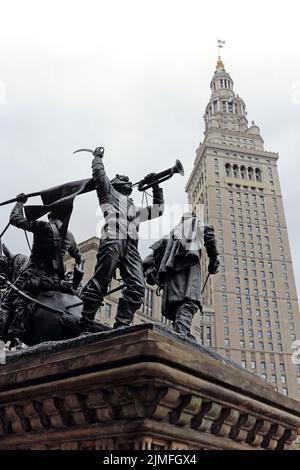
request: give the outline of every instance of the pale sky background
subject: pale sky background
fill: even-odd
[[[280,152],[279,170],[298,290],[300,286],[300,247],[298,242],[300,226],[297,204],[300,198],[299,180],[300,57],[299,32],[300,5],[297,1],[260,1],[244,2],[231,0],[208,2],[189,0],[102,0],[0,1],[0,140],[1,172],[0,201],[12,197],[18,193],[35,191],[65,182],[90,176],[90,158],[86,153],[76,157],[71,152],[80,147],[104,146],[107,172],[112,176],[117,172],[127,174],[135,181],[151,171],[160,171],[173,165],[175,158],[180,158],[185,166],[186,178],[176,176],[164,185],[167,203],[182,204],[186,202],[184,187],[193,165],[196,147],[203,138],[203,114],[210,95],[209,85],[217,59],[217,37],[227,41],[221,56],[235,83],[235,90],[246,102],[249,120],[254,119],[261,129],[267,150]],[[99,220],[96,216],[97,200],[94,193],[78,198],[70,227],[79,242],[94,235]],[[24,234],[12,227],[4,240],[13,251],[26,251]],[[0,229],[6,225],[11,206],[0,209]],[[141,193],[135,192],[135,202],[141,202]]]

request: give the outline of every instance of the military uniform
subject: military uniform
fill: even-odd
[[[218,257],[218,253],[213,226],[201,223],[197,217],[188,213],[183,217],[184,222],[179,224],[176,230],[172,231],[168,237],[163,238],[150,247],[154,252],[144,260],[143,265],[147,280],[151,284],[157,283],[163,289],[162,304],[162,315],[173,322],[174,330],[179,333],[189,337],[193,318],[198,309],[201,309],[202,302],[201,291],[201,282],[200,259],[204,245],[210,260],[209,267],[209,272],[214,275],[218,270],[219,264]],[[188,225],[188,231],[184,235],[184,229],[183,224]]]
[[[138,232],[140,223],[160,216],[163,212],[163,191],[157,185],[153,187],[153,205],[142,208],[135,207],[132,199],[117,190],[119,182],[120,188],[129,181],[127,177],[117,177],[111,182],[106,174],[101,156],[95,155],[92,164],[93,177],[101,209],[105,219],[105,223],[102,229],[101,238],[94,275],[83,289],[81,296],[84,302],[81,321],[83,331],[88,331],[90,322],[94,319],[97,311],[107,292],[110,282],[118,267],[126,287],[119,301],[116,317],[115,327],[129,325],[136,310],[141,306],[144,295],[144,278],[141,259],[138,250]]]
[[[10,223],[19,228],[33,233],[33,244],[30,258],[28,263],[15,281],[14,285],[24,292],[30,295],[35,295],[43,291],[52,290],[71,291],[64,279],[64,274],[63,257],[67,251],[79,264],[81,257],[80,252],[73,236],[68,230],[65,237],[62,241],[60,233],[61,221],[53,218],[48,222],[40,220],[34,221],[27,220],[23,214],[23,202],[18,201],[11,212]],[[21,339],[26,332],[28,320],[28,311],[30,308],[29,302],[13,290],[11,289],[4,298],[1,307],[2,318],[4,319],[2,329],[2,336],[16,337]]]

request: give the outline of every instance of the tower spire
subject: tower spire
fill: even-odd
[[[239,132],[247,132],[248,126],[247,116],[245,103],[239,96],[234,93],[233,81],[229,73],[226,70],[219,54],[216,69],[210,84],[211,92],[211,96],[208,104],[206,108],[204,117],[205,121],[205,133],[207,138],[215,134],[216,129]],[[218,39],[218,50],[220,50],[225,42]]]

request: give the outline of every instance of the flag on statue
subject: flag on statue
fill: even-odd
[[[63,222],[63,226],[62,231],[66,233],[67,228],[72,212],[75,197],[81,194],[95,190],[94,182],[92,178],[81,180],[73,181],[42,191],[40,195],[44,205],[30,205],[24,207],[25,215],[27,219],[33,221],[38,219],[51,211],[56,219],[57,218]]]

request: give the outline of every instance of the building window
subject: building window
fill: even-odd
[[[255,171],[255,176],[257,181],[260,182],[262,181],[261,172],[262,171],[258,168],[256,168]]]
[[[225,167],[226,175],[227,177],[231,177],[231,165],[228,163],[226,163]],[[229,197],[230,199],[230,194],[231,194],[233,193],[229,193]],[[231,196],[232,198],[232,195]]]
[[[249,167],[248,170],[248,178],[249,180],[253,180],[254,179],[253,176],[253,168]]]
[[[242,179],[246,179],[246,170],[245,166],[241,166],[240,170]]]
[[[111,312],[111,305],[107,303],[105,303],[104,312],[104,318],[107,322],[108,321],[110,320]]]
[[[238,177],[239,175],[238,167],[237,165],[233,165],[233,175],[234,177]]]

